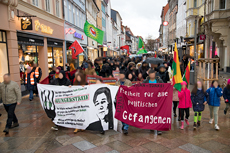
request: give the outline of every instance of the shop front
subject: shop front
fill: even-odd
[[[3,75],[7,73],[9,73],[9,68],[8,64],[9,66],[8,59],[8,53],[7,44],[6,33],[5,31],[1,31],[0,29],[0,82],[3,82]]]
[[[66,49],[66,53],[65,51],[67,63],[73,63],[75,67],[76,68],[82,65],[84,58],[85,58],[88,56],[86,55],[87,51],[87,37],[84,33],[83,29],[79,29],[78,27],[69,25],[68,23],[65,23],[65,33]],[[71,45],[75,40],[81,45],[84,50],[84,52],[78,55],[78,59],[72,59],[72,50],[69,50],[69,48]]]
[[[93,63],[95,59],[99,57],[99,50],[97,46],[98,46],[96,41],[90,38],[88,38],[88,44],[87,48],[88,52],[88,59],[92,61]]]

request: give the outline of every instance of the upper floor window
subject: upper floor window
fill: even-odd
[[[197,7],[197,0],[194,0],[194,7]]]
[[[101,8],[102,12],[105,13],[105,7],[102,3]]]
[[[60,8],[59,10],[60,6],[59,0],[56,0],[56,16],[58,16],[59,18],[60,12]]]
[[[50,12],[50,0],[45,0],[46,7],[46,11]]]
[[[226,0],[220,0],[220,9],[225,9],[226,7]]]
[[[72,9],[71,4],[69,4],[69,15],[68,13],[69,17],[69,22],[73,23],[72,22],[72,11],[71,7]]]
[[[32,0],[32,4],[38,7],[38,0]]]
[[[77,21],[76,23],[76,15],[74,7],[73,10],[73,22],[76,26]]]
[[[67,4],[66,0],[64,2],[64,8],[65,16],[65,20],[68,20],[68,11]]]

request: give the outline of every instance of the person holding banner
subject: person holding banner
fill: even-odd
[[[85,74],[88,75],[97,75],[95,69],[94,70],[93,65],[91,61],[87,61],[88,65],[88,68],[85,69]]]
[[[128,87],[132,86],[132,82],[129,80],[125,78],[125,72],[124,71],[120,71],[119,78],[119,80],[114,84],[117,86],[123,85]],[[129,126],[128,124],[122,122],[123,127],[122,128],[124,134],[127,135],[128,134],[128,130]]]
[[[73,84],[74,85],[78,85],[76,86],[80,85],[83,86],[88,85],[87,81],[86,80],[86,75],[82,72],[78,71],[80,72],[76,73],[75,80]],[[79,132],[80,130],[79,129],[75,129],[74,132],[75,134]]]
[[[186,116],[185,117],[185,121],[188,126],[189,124],[189,123],[188,119],[190,115],[189,112],[189,108],[193,107],[192,106],[192,104],[190,95],[190,91],[191,90],[187,89],[187,84],[184,80],[181,84],[182,87],[181,92],[179,91],[178,90],[179,104],[178,108],[180,109],[181,119],[181,125],[180,129],[182,129],[183,131],[184,127],[184,112]]]
[[[156,71],[154,69],[150,69],[152,70],[149,70],[148,74],[149,72],[149,75],[146,80],[143,81],[143,83],[164,83],[162,79],[161,81],[161,79],[158,75],[156,78]],[[163,134],[162,133],[161,131],[157,131],[156,129],[156,133],[159,135]]]
[[[50,85],[65,86],[67,86],[71,87],[71,81],[70,80],[66,78],[65,72],[61,70],[59,74],[57,75],[59,75],[58,78],[55,79],[51,81]],[[53,125],[55,126],[51,127],[52,130],[58,131],[58,126],[57,125]]]

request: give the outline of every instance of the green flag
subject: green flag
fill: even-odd
[[[139,54],[143,54],[148,52],[144,49],[140,49],[137,54],[138,55]]]
[[[145,49],[144,43],[143,42],[141,38],[139,37],[138,49],[139,48]]]
[[[84,27],[84,32],[86,35],[87,36],[91,38],[101,44],[103,44],[104,36],[104,31],[101,30],[97,28],[93,25],[88,23],[88,21],[86,21]]]
[[[140,37],[139,38],[138,48],[140,48],[140,49],[137,54],[143,54],[148,52],[145,50],[145,48],[144,43]]]

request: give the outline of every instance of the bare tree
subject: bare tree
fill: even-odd
[[[155,40],[151,38],[153,37],[150,35],[146,38],[146,46],[145,44],[146,50],[150,51],[154,51]]]

